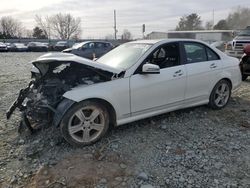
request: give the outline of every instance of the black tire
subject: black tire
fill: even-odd
[[[229,101],[229,100],[231,96],[231,91],[232,87],[230,82],[226,80],[222,79],[224,80],[220,80],[214,87],[210,95],[209,102],[209,107],[211,107],[213,109],[221,109],[225,107]],[[216,93],[218,89],[223,85],[221,84],[226,84],[226,85],[228,88],[228,97],[224,104],[219,105],[216,103],[216,99],[218,99],[217,93]]]
[[[242,81],[245,81],[248,77],[248,75],[242,74]]]
[[[102,138],[106,133],[109,127],[109,114],[106,107],[94,101],[82,101],[72,106],[66,113],[62,119],[61,123],[60,124],[60,128],[62,135],[67,142],[73,146],[78,147],[82,147],[88,145],[90,145],[96,142]],[[92,140],[87,141],[83,141],[81,142],[75,138],[73,138],[78,136],[76,135],[74,135],[72,136],[69,131],[70,121],[74,121],[71,119],[76,117],[76,112],[82,111],[83,108],[87,108],[90,107],[95,108],[102,114],[102,118],[98,117],[99,119],[103,119],[103,129],[100,131],[98,133],[96,137]],[[84,136],[84,130],[80,130],[76,133],[81,133],[81,131],[82,131],[82,136]],[[91,130],[88,134],[90,135]]]

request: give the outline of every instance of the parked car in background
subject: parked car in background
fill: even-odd
[[[40,42],[29,42],[27,46],[28,47],[28,51],[37,52],[47,52],[48,50],[48,46]]]
[[[8,52],[11,47],[11,43],[3,43],[7,46]]]
[[[69,48],[62,51],[66,53],[70,53],[86,58],[91,59],[98,58],[105,54],[114,48],[114,47],[111,43],[107,42],[98,42],[88,41],[86,42],[78,43],[72,46],[72,48]]]
[[[7,45],[4,43],[0,42],[0,52],[7,52],[8,50]]]
[[[241,82],[241,74],[238,59],[231,57],[201,41],[180,39],[170,39],[166,40],[153,40],[135,41],[123,44],[94,61],[66,53],[49,53],[42,56],[32,62],[40,74],[31,81],[28,87],[21,90],[18,98],[6,113],[8,119],[17,107],[23,112],[23,119],[22,123],[27,125],[32,131],[32,123],[46,125],[53,121],[53,126],[60,127],[62,136],[71,144],[75,146],[84,146],[95,142],[102,138],[109,129],[110,124],[116,126],[179,109],[207,104],[214,109],[220,109],[226,106],[231,96],[231,91],[239,86]],[[25,106],[21,106],[24,101]]]
[[[216,48],[222,51],[223,53],[225,50],[225,46],[226,42],[224,41],[217,41],[215,42],[214,42],[210,44],[211,46]]]
[[[61,51],[65,49],[69,48],[69,45],[67,41],[59,41],[59,43],[58,41],[54,47],[54,50],[57,51]]]
[[[12,43],[9,48],[9,51],[14,52],[26,52],[28,49],[29,48],[22,43]]]

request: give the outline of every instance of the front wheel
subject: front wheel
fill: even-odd
[[[215,86],[212,91],[210,95],[209,102],[209,106],[214,109],[220,109],[226,106],[230,98],[231,94],[231,84],[226,80],[220,80]]]
[[[89,145],[97,141],[104,136],[108,129],[109,125],[109,115],[107,109],[102,105],[96,102],[92,101],[85,101],[78,103],[71,108],[64,116],[61,122],[60,126],[61,132],[65,140],[73,146],[79,147]]]

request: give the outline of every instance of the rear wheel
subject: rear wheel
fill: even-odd
[[[94,143],[104,136],[108,129],[109,125],[109,115],[106,108],[104,106],[92,101],[83,101],[73,106],[66,114],[63,118],[61,124],[60,123],[61,132],[66,141],[70,143],[71,145],[79,147],[88,145]]]
[[[213,89],[210,95],[209,104],[210,107],[214,109],[220,109],[226,106],[230,98],[231,94],[231,84],[226,80],[222,80],[218,82]]]

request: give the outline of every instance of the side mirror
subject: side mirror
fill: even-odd
[[[152,64],[148,63],[147,63],[143,65],[142,70],[142,74],[160,74],[160,67],[157,65]]]

